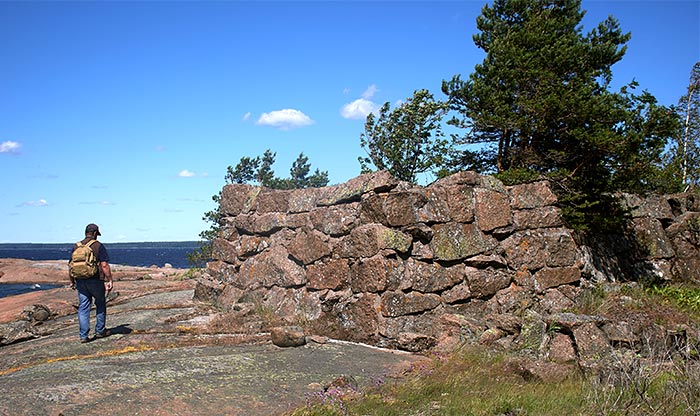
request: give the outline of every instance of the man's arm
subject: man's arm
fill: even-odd
[[[100,269],[102,277],[104,281],[105,288],[107,291],[111,291],[113,287],[113,281],[111,269],[109,263],[103,260],[100,264]]]

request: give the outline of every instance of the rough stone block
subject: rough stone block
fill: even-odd
[[[413,289],[424,293],[431,292],[438,292],[451,287],[465,280],[464,267],[460,265],[456,265],[451,267],[445,267],[437,263],[430,263],[418,261],[411,259],[407,262],[406,271],[410,278]]]
[[[272,212],[287,213],[289,210],[289,198],[292,192],[291,190],[274,190],[267,188],[263,188],[257,196],[255,203],[255,211],[260,214]]]
[[[307,287],[311,289],[321,290],[322,289],[331,289],[335,290],[345,287],[349,281],[350,268],[347,259],[328,259],[309,265],[306,272],[308,281]]]
[[[545,206],[547,207],[542,207],[524,210],[518,210],[514,212],[514,224],[516,230],[561,227],[563,224],[560,211],[558,208],[551,206]]]
[[[465,223],[472,222],[475,216],[474,211],[474,188],[470,186],[463,185],[459,186],[448,186],[444,187],[445,194],[450,217],[452,221]]]
[[[361,259],[350,267],[350,287],[354,293],[368,292],[373,293],[380,292],[386,290],[389,271],[389,260],[379,254],[372,257]]]
[[[529,209],[547,206],[556,204],[558,200],[556,196],[551,190],[548,183],[543,181],[533,183],[517,185],[510,187],[511,203],[513,209]]]
[[[296,233],[296,235],[287,247],[290,255],[305,265],[308,265],[331,254],[331,247],[328,241],[328,237],[317,231],[313,230],[311,231],[301,231]]]
[[[261,287],[269,288],[273,286],[286,287],[300,286],[306,283],[306,277],[305,270],[293,261],[289,259],[289,254],[286,249],[280,246],[275,246],[264,252],[248,259],[241,265],[240,270],[236,277],[235,281],[238,287],[251,290]]]
[[[223,215],[234,216],[249,212],[253,207],[256,198],[261,189],[260,187],[256,187],[244,184],[230,184],[223,187],[220,202],[220,210]]]
[[[465,272],[466,280],[467,280],[473,297],[483,298],[491,296],[500,290],[509,286],[511,281],[511,276],[507,271],[499,269],[487,269],[483,270],[470,267],[466,267]]]
[[[482,189],[475,189],[475,202],[476,220],[481,231],[491,231],[497,228],[509,226],[512,222],[512,217],[508,195],[503,193]]]
[[[366,224],[353,229],[349,235],[343,238],[338,247],[339,253],[341,257],[349,257],[354,258],[367,257],[371,257],[385,249],[393,250],[400,253],[404,253],[411,249],[412,241],[411,236],[396,229],[389,228],[379,224]]]
[[[640,251],[639,255],[646,259],[653,259],[670,258],[675,255],[673,248],[665,232],[661,223],[655,219],[645,217],[641,218],[634,218],[633,225],[637,241],[640,247]]]
[[[359,225],[359,203],[353,203],[339,206],[325,207],[320,207],[312,210],[309,214],[309,219],[314,229],[330,236],[337,237],[349,234],[353,228]]]
[[[578,350],[579,356],[581,359],[586,360],[598,359],[610,352],[610,344],[604,332],[593,322],[585,323],[573,329],[574,340]]]
[[[385,292],[381,297],[381,307],[382,315],[386,317],[394,317],[419,313],[431,310],[437,307],[440,303],[440,296],[433,294],[424,294],[417,292],[411,292],[407,293],[399,292]]]
[[[581,273],[579,267],[561,267],[559,268],[544,268],[538,271],[534,274],[535,288],[538,292],[543,293],[546,289],[572,283],[578,282],[581,278]]]
[[[558,363],[571,363],[575,362],[577,357],[573,341],[569,335],[560,333],[556,333],[550,342],[547,356],[549,360]]]

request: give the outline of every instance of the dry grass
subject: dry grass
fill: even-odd
[[[698,312],[691,307],[699,289],[651,291],[635,284],[612,290],[601,287],[591,288],[581,295],[576,312],[603,316],[613,321],[627,321],[638,333],[646,334],[651,327],[672,329],[666,336],[671,338],[674,328],[686,328],[684,344],[679,346],[674,339],[659,339],[643,336],[635,350],[618,350],[599,362],[598,369],[558,383],[549,383],[526,380],[505,364],[511,356],[507,353],[495,353],[471,346],[455,353],[446,359],[435,359],[435,366],[416,370],[401,381],[394,380],[378,382],[373,387],[351,393],[329,390],[310,396],[307,406],[293,411],[292,416],[331,415],[494,415],[505,416],[528,415],[661,415],[665,416],[700,415],[700,354]]]

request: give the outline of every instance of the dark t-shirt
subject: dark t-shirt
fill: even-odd
[[[97,243],[93,244],[91,248],[95,254],[99,262],[110,262],[109,256],[105,247],[101,242],[97,241]],[[86,238],[80,242],[82,242],[85,245],[93,239],[91,238]]]

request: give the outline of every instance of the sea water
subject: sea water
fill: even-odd
[[[154,265],[162,268],[167,263],[176,268],[190,268],[187,258],[187,254],[199,249],[200,243],[195,241],[187,242],[147,242],[125,243],[104,243],[109,255],[111,264],[147,267]],[[74,243],[42,244],[11,244],[0,244],[0,258],[14,258],[32,260],[69,260]]]
[[[175,268],[188,268],[190,265],[186,256],[200,247],[200,243],[196,241],[187,242],[147,242],[125,243],[105,243],[110,259],[110,263],[124,265],[145,267],[154,266],[163,267],[168,264]],[[15,244],[0,244],[0,258],[13,258],[42,261],[47,260],[68,260],[74,243],[40,244],[19,243]],[[59,286],[53,285],[41,285],[37,287],[30,284],[0,284],[0,298],[37,290],[48,289]]]
[[[49,284],[30,284],[0,283],[0,298],[26,293],[39,290],[46,290],[60,287],[63,285]]]

